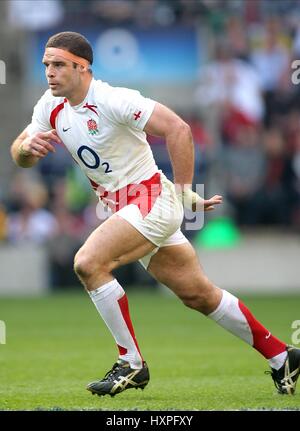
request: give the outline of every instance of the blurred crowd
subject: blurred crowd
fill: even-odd
[[[284,17],[274,15],[253,26],[244,27],[243,22],[235,16],[228,19],[224,34],[215,39],[214,59],[201,69],[195,98],[200,121],[209,133],[213,148],[203,153],[208,159],[208,163],[218,164],[218,171],[224,185],[225,194],[231,204],[231,212],[238,225],[276,224],[278,225],[300,227],[300,94],[297,79],[292,79],[293,70],[292,63],[299,58],[300,27],[290,27],[285,24]]]
[[[17,1],[11,0],[9,12],[11,25],[21,26],[35,32],[40,25],[51,27],[51,15],[56,23],[60,18],[67,26],[84,19],[86,23],[131,24],[138,26],[169,26],[181,24],[206,28],[209,46],[207,60],[200,68],[190,112],[179,112],[191,126],[196,149],[195,182],[204,183],[211,181],[221,188],[211,192],[223,193],[227,204],[226,210],[238,226],[275,226],[300,229],[300,87],[292,79],[292,62],[300,58],[300,0],[105,0]],[[53,268],[53,285],[73,284],[72,272],[64,270],[72,261],[73,255],[89,233],[105,218],[88,183],[62,148],[56,154],[47,156],[34,170],[18,170],[12,182],[8,198],[0,200],[0,240],[11,242],[30,241],[47,244]],[[172,173],[165,146],[161,139],[150,137],[150,141],[159,166],[171,177]],[[37,21],[35,14],[44,14],[46,19]],[[37,7],[37,3],[44,3],[43,9]]]

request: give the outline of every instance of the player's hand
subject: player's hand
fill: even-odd
[[[215,205],[218,205],[222,203],[222,196],[218,195],[215,195],[209,199],[205,199],[200,196],[189,188],[186,188],[177,195],[180,200],[185,208],[190,210],[194,212],[201,211],[210,211],[215,209]]]
[[[57,130],[53,129],[47,132],[40,132],[30,137],[25,138],[19,148],[19,154],[25,156],[32,156],[36,157],[40,159],[46,156],[50,152],[55,152],[55,149],[51,141],[62,145],[62,142],[58,136],[56,131]]]
[[[203,199],[204,211],[210,211],[215,209],[215,205],[218,205],[222,203],[222,196],[218,195],[214,195],[214,196],[208,199],[207,200]]]

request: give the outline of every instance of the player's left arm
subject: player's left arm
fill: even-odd
[[[175,184],[181,186],[192,183],[194,171],[194,151],[193,140],[190,126],[174,112],[165,106],[159,103],[156,103],[153,111],[144,129],[147,134],[163,137],[165,139],[170,158],[172,165]]]
[[[203,199],[196,193],[191,190],[191,186],[194,172],[194,147],[192,133],[189,125],[174,112],[160,103],[156,103],[152,113],[143,130],[148,134],[162,137],[165,139],[173,169],[174,181],[177,192],[185,207],[189,208],[195,211],[202,209],[209,210],[214,209],[214,205],[218,204],[222,202],[222,196],[216,195],[207,200]]]

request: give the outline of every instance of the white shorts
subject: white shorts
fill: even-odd
[[[174,184],[170,181],[161,172],[161,182],[162,188],[161,193],[157,198],[150,212],[143,218],[138,206],[134,204],[129,204],[115,213],[125,219],[157,247],[150,253],[138,261],[147,269],[151,258],[158,250],[161,247],[181,244],[188,241],[181,231],[180,228],[183,218],[183,207],[176,196]]]
[[[184,235],[180,229],[178,229],[178,230],[164,241],[160,246],[155,248],[153,251],[143,257],[143,258],[139,259],[140,264],[147,270],[148,267],[152,256],[156,254],[158,250],[162,247],[178,245],[183,244],[188,242],[188,240]]]

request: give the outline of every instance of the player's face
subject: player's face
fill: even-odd
[[[74,63],[56,55],[49,55],[45,54],[43,59],[43,63],[45,66],[45,72],[48,83],[53,96],[70,98],[70,97],[74,96],[74,92],[80,87],[80,74],[78,70],[78,65],[75,69]]]

